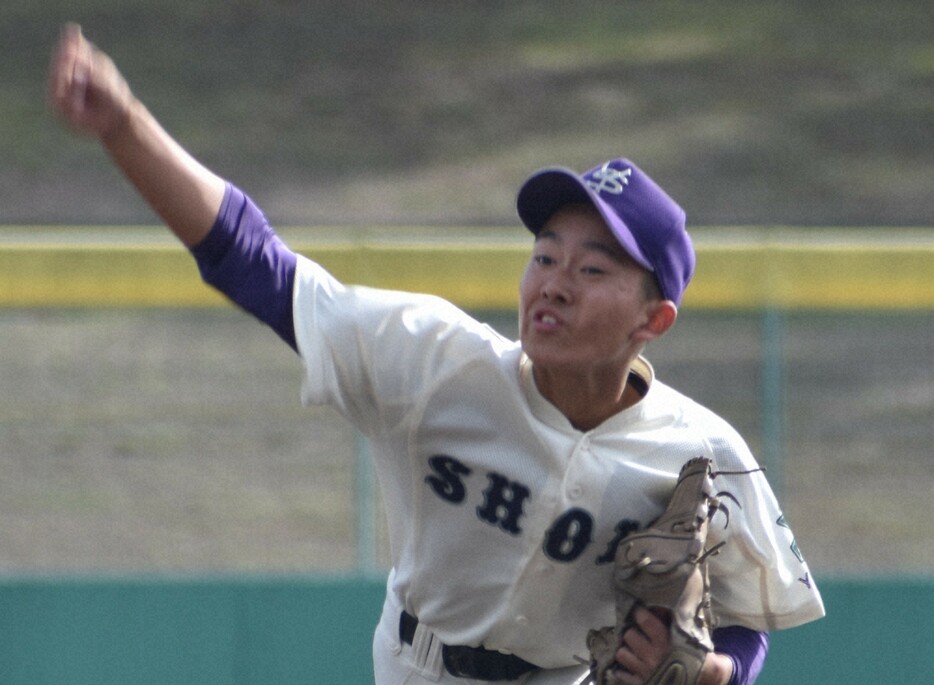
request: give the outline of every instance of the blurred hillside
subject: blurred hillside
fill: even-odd
[[[202,160],[249,191],[276,224],[349,222],[513,224],[513,192],[530,171],[554,163],[584,169],[609,156],[628,155],[653,175],[684,205],[693,224],[934,225],[934,5],[923,0],[699,3],[688,0],[570,3],[562,1],[382,2],[354,0],[256,1],[6,0],[0,7],[0,223],[152,223],[154,218],[110,167],[98,147],[62,131],[44,108],[45,69],[61,22],[79,20],[90,37],[113,56],[137,92],[166,127]]]

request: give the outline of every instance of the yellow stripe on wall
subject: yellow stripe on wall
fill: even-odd
[[[683,304],[690,307],[740,309],[771,307],[790,309],[934,309],[934,246],[891,246],[803,245],[772,244],[765,246],[723,246],[698,248],[698,268],[694,279]]]
[[[698,270],[682,304],[686,308],[709,309],[805,308],[812,309],[934,309],[934,230],[912,231],[908,239],[894,231],[873,231],[873,236],[886,235],[892,239],[853,244],[853,233],[809,231],[807,240],[785,239],[752,240],[737,238],[735,230],[704,229],[697,234]],[[198,307],[223,305],[224,299],[202,283],[189,253],[165,237],[163,229],[135,228],[98,230],[94,241],[68,242],[62,235],[86,236],[81,229],[0,229],[0,307]],[[518,282],[529,254],[530,240],[520,232],[467,229],[418,229],[416,241],[398,237],[406,231],[387,228],[394,239],[366,237],[335,242],[336,231],[281,231],[293,248],[320,262],[343,282],[438,294],[468,309],[511,309],[516,307]]]

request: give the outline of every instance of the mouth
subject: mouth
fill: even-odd
[[[534,313],[532,319],[535,329],[539,331],[549,331],[554,330],[561,326],[563,322],[559,316],[553,312],[548,310],[541,310]]]

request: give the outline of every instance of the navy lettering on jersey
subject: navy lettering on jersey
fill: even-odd
[[[623,519],[616,524],[615,531],[615,535],[608,545],[604,554],[597,558],[596,563],[601,564],[612,563],[615,559],[616,551],[623,538],[640,528],[639,522],[628,519]]]
[[[525,486],[494,472],[487,472],[489,486],[484,492],[484,503],[475,510],[480,519],[494,525],[511,534],[518,535],[521,531],[519,521],[523,513],[523,504],[530,494],[530,490]]]
[[[471,469],[453,457],[442,455],[436,455],[428,458],[428,463],[435,475],[427,475],[424,480],[440,498],[453,504],[459,504],[463,502],[466,496],[466,489],[462,477],[471,474]]]
[[[551,559],[561,562],[571,562],[578,558],[592,541],[592,533],[594,522],[592,517],[587,511],[577,508],[572,508],[560,516],[552,525],[546,533],[544,544],[544,552]]]

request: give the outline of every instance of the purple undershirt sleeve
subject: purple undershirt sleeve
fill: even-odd
[[[272,328],[292,349],[297,350],[292,309],[292,293],[297,260],[296,256],[275,233],[257,205],[240,190],[228,182],[222,203],[213,227],[205,239],[190,251],[196,260],[203,280],[217,289],[238,305]]]
[[[761,672],[769,649],[769,635],[765,632],[759,632],[740,626],[728,626],[713,630],[712,638],[716,651],[729,657],[733,663],[733,673],[728,685],[753,685]]]

